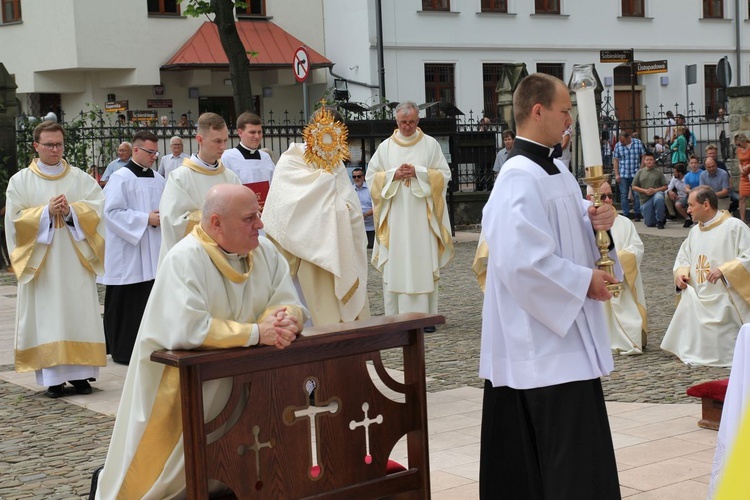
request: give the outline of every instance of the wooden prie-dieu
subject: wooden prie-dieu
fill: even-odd
[[[442,316],[412,313],[309,329],[287,348],[261,347],[204,351],[159,351],[152,354],[151,360],[179,368],[188,499],[208,498],[209,480],[222,481],[238,499],[335,498],[430,498],[423,327],[445,323]],[[232,390],[227,404],[213,420],[203,423],[203,381],[232,377]],[[381,361],[380,350],[403,349],[403,384],[389,376]],[[407,439],[408,462],[401,471],[389,458],[392,448],[404,435]],[[368,360],[372,363],[379,379],[400,397],[387,397],[376,387],[368,370]]]

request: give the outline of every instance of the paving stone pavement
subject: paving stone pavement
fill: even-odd
[[[104,462],[114,419],[81,407],[45,397],[42,391],[32,391],[0,380],[0,500],[87,498],[90,473]],[[674,357],[661,351],[658,347],[674,310],[674,297],[671,275],[671,268],[682,238],[641,234],[645,247],[645,261],[642,268],[650,325],[648,347],[642,356],[628,357],[618,356],[615,361],[615,372],[603,382],[608,401],[664,403],[685,403],[690,401],[685,394],[686,387],[699,382],[728,376],[729,369],[693,367],[688,369]],[[439,327],[436,333],[426,335],[426,374],[433,379],[427,385],[430,392],[465,386],[481,387],[478,370],[481,322],[482,294],[470,268],[477,243],[470,242],[456,244],[456,258],[440,273],[440,312],[446,316],[447,324]],[[379,273],[371,268],[369,288],[373,316],[383,314],[382,285]],[[388,366],[399,369],[400,355],[394,351],[383,356]],[[2,275],[0,284],[12,284],[15,280],[10,275]],[[13,366],[0,366],[0,371],[11,371]]]

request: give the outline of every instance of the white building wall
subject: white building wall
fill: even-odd
[[[456,105],[467,114],[469,110],[480,116],[483,106],[482,81],[482,63],[526,63],[529,73],[536,72],[536,63],[564,63],[565,80],[569,78],[574,64],[595,63],[601,79],[612,77],[616,64],[599,64],[599,50],[633,48],[636,61],[668,60],[668,73],[641,76],[638,81],[643,89],[643,104],[648,104],[650,113],[662,105],[673,107],[677,102],[683,112],[686,104],[685,65],[698,64],[698,83],[689,87],[689,100],[695,103],[696,112],[702,113],[704,108],[704,65],[715,65],[724,56],[728,56],[734,73],[733,83],[737,85],[738,73],[743,84],[748,84],[749,58],[745,40],[750,33],[747,2],[739,2],[742,61],[738,69],[735,56],[735,0],[724,1],[724,20],[702,19],[702,2],[680,0],[645,0],[647,15],[643,18],[621,17],[620,0],[561,0],[561,15],[534,15],[534,2],[523,0],[509,0],[509,14],[482,13],[480,0],[451,0],[451,12],[421,12],[421,2],[414,0],[382,0],[385,57],[386,93],[389,101],[409,99],[424,103],[424,63],[455,63]],[[326,53],[339,67],[360,64],[359,75],[366,78],[360,66],[365,62],[371,65],[369,83],[377,84],[377,62],[375,28],[375,10],[370,4],[366,10],[357,2],[358,7],[343,8],[344,0],[325,0],[326,28]],[[360,88],[353,100],[365,101],[376,93]],[[661,76],[668,76],[668,85],[661,86]],[[335,37],[329,33],[334,25],[338,28]],[[363,40],[362,33],[368,33],[369,41]]]

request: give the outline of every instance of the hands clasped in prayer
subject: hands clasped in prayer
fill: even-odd
[[[280,349],[289,346],[296,338],[299,331],[299,326],[296,317],[288,313],[285,307],[280,307],[270,314],[259,324],[259,344],[266,345],[274,345]]]
[[[607,288],[607,283],[616,283],[618,280],[613,276],[599,269],[594,268],[587,294],[589,298],[599,301],[608,301],[612,296],[610,292]],[[612,206],[608,204],[604,204],[598,207],[589,206],[588,213],[592,226],[595,230],[610,230],[615,220],[616,213]]]
[[[416,178],[416,171],[414,165],[406,163],[396,169],[394,176],[394,180],[404,180],[405,185],[408,187],[410,186],[410,178]]]
[[[70,213],[70,208],[66,198],[64,194],[62,194],[50,199],[49,206],[49,210],[50,216],[54,216],[61,215],[67,217]]]

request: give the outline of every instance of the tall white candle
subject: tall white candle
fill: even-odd
[[[583,149],[584,166],[586,167],[603,165],[601,150],[601,144],[596,110],[595,97],[595,90],[593,86],[576,89],[576,97],[581,138]]]

